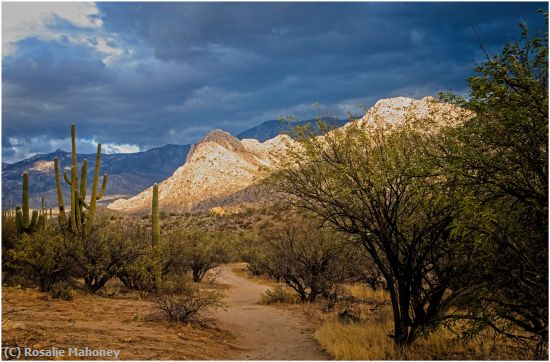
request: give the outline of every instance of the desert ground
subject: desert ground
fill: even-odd
[[[269,288],[269,282],[242,277],[243,264],[229,264],[221,267],[221,274],[218,280],[219,288],[226,288],[225,309],[219,311],[203,324],[197,325],[163,321],[156,313],[151,302],[131,296],[116,293],[112,296],[78,295],[71,301],[53,299],[35,290],[13,287],[4,287],[2,308],[4,319],[2,329],[4,346],[31,347],[35,349],[85,347],[92,349],[103,349],[120,350],[120,359],[156,359],[179,360],[199,359],[322,360],[329,359],[313,338],[314,327],[298,309],[281,308],[260,304],[261,295]]]

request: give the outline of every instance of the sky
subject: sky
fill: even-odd
[[[532,30],[545,31],[544,17],[537,10],[548,10],[546,3],[195,3],[64,2],[16,3],[2,2],[2,156],[4,162],[14,162],[38,153],[47,153],[59,148],[70,150],[70,123],[77,122],[78,152],[93,152],[98,141],[107,153],[134,152],[168,144],[194,143],[212,129],[220,128],[234,134],[269,120],[285,118],[309,119],[328,114],[344,117],[349,113],[360,114],[379,99],[400,96],[419,98],[449,90],[462,94],[468,91],[466,78],[473,75],[473,67],[484,60],[477,37],[490,53],[497,54],[505,43],[518,38],[518,22],[525,21]]]

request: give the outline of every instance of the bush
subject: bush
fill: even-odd
[[[224,237],[223,233],[206,233],[202,230],[196,229],[182,231],[182,230],[173,231],[168,237],[168,242],[172,249],[184,254],[179,261],[185,260],[188,264],[176,266],[180,269],[185,268],[192,271],[193,281],[197,282],[201,281],[206,273],[212,269],[227,261],[229,257],[229,255],[223,241]]]
[[[156,297],[156,305],[163,313],[168,320],[183,322],[202,322],[207,311],[221,308],[225,305],[221,301],[223,296],[219,291],[202,289],[198,285],[181,278],[173,278],[163,281],[162,286]]]
[[[295,293],[291,293],[282,286],[278,284],[272,289],[268,289],[261,297],[262,303],[269,304],[283,303],[292,304],[300,302]]]
[[[276,280],[281,281],[297,292],[302,301],[314,302],[319,296],[330,297],[335,286],[348,278],[354,258],[354,249],[340,243],[338,235],[329,229],[320,227],[315,220],[294,218],[285,222],[282,226],[269,228],[262,231],[260,235],[260,243],[256,250],[249,256],[253,259],[248,264],[257,272],[263,272]]]
[[[15,270],[11,261],[13,255],[11,251],[18,243],[21,236],[18,232],[17,229],[14,217],[10,216],[3,217],[2,222],[2,278],[4,283],[13,276],[17,270]]]
[[[22,234],[20,239],[10,252],[10,258],[9,267],[21,271],[25,277],[38,282],[41,292],[48,292],[54,283],[67,279],[69,276],[71,261],[66,245],[65,238],[55,229],[40,229],[32,234]]]
[[[119,221],[115,223],[109,223],[104,220],[100,220],[90,227],[86,234],[72,239],[73,247],[71,251],[75,264],[75,275],[84,279],[86,287],[90,292],[95,293],[104,286],[106,282],[116,275],[128,265],[144,254],[146,250],[145,246],[149,234],[140,226],[129,221]]]
[[[137,291],[143,299],[156,290],[155,277],[155,257],[150,249],[146,253],[120,268],[116,275],[123,283],[126,288]]]
[[[73,299],[72,290],[72,289],[69,283],[65,282],[57,282],[52,285],[49,291],[49,295],[53,298],[56,299],[60,299],[68,301]]]

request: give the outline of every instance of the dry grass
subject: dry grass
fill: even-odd
[[[272,286],[276,285],[276,281],[266,276],[260,275],[261,276],[254,275],[249,271],[247,267],[247,263],[232,263],[228,265],[234,273],[241,277],[248,279],[255,282],[259,284]]]
[[[385,301],[389,300],[389,293],[382,288],[379,288],[375,290],[371,288],[364,284],[354,284],[352,285],[346,285],[347,291],[353,296],[359,299],[367,299],[377,301]]]
[[[194,359],[227,359],[238,353],[237,348],[232,345],[233,337],[227,332],[211,327],[168,322],[155,318],[155,308],[151,301],[132,298],[108,298],[91,295],[76,294],[74,300],[70,301],[55,300],[33,289],[26,289],[3,287],[3,315],[9,312],[9,318],[2,326],[2,346],[14,346],[38,348],[56,347],[62,349],[73,347],[88,347],[94,349],[117,349],[121,351],[119,358],[136,360],[153,359],[175,360]]]
[[[382,318],[368,320],[358,324],[342,324],[334,318],[322,324],[315,333],[315,337],[319,344],[334,358],[340,360],[438,360],[442,359],[465,360],[484,360],[491,359],[508,360],[527,359],[526,354],[520,354],[508,341],[497,338],[491,333],[487,332],[469,343],[456,339],[456,335],[446,328],[442,328],[426,338],[419,339],[411,346],[405,349],[399,349],[388,335],[392,332],[392,322],[387,318],[381,321]]]
[[[447,328],[443,327],[426,337],[418,339],[412,346],[404,349],[398,348],[389,336],[393,331],[393,325],[388,293],[382,289],[373,290],[363,284],[345,285],[347,293],[364,302],[337,306],[335,315],[343,308],[351,308],[361,319],[361,323],[351,324],[343,324],[333,315],[325,319],[315,333],[315,337],[319,344],[335,359],[344,360],[434,360],[444,359],[465,360],[483,360],[492,359],[509,360],[528,359],[528,355],[520,351],[512,341],[497,336],[492,332],[488,330],[472,341],[466,342],[457,338],[457,334]]]

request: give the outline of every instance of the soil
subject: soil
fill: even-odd
[[[222,266],[219,282],[227,285],[225,302],[228,306],[226,310],[216,312],[208,325],[194,325],[164,321],[158,316],[153,301],[141,300],[134,295],[117,295],[109,298],[100,296],[76,293],[72,301],[57,300],[35,290],[15,287],[2,287],[2,347],[29,347],[35,349],[48,349],[53,347],[65,350],[73,347],[108,350],[120,350],[119,359],[146,360],[242,360],[246,359],[275,360],[323,360],[328,359],[313,339],[314,327],[298,309],[275,307],[259,304],[261,296],[269,286],[266,282],[259,284],[256,280],[243,277],[244,273],[237,273],[233,271],[238,265]]]
[[[239,344],[244,350],[237,355],[237,359],[272,360],[327,360],[328,356],[322,352],[313,337],[314,328],[303,315],[294,310],[287,310],[266,305],[258,304],[262,294],[270,287],[265,284],[259,284],[234,272],[235,266],[226,265],[222,267],[220,282],[231,286],[226,293],[226,302],[229,306],[226,311],[216,313],[216,318],[220,327],[232,332]]]
[[[241,351],[232,344],[234,340],[230,333],[212,327],[198,326],[163,321],[157,317],[153,303],[145,300],[118,298],[109,298],[90,295],[76,295],[72,301],[66,301],[51,299],[45,294],[32,289],[25,289],[4,287],[2,310],[3,317],[2,334],[2,346],[7,347],[27,347],[35,349],[47,349],[54,347],[67,351],[73,347],[107,350],[120,350],[119,359],[146,360],[227,359],[227,355],[232,356]],[[95,359],[90,357],[83,359]]]

